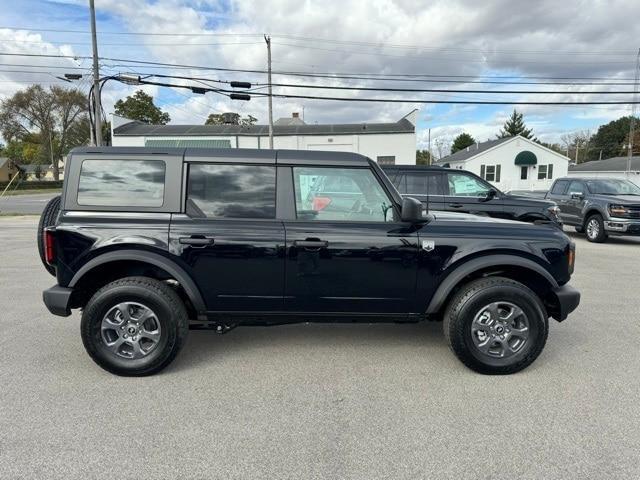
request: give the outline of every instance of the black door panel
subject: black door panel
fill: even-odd
[[[266,221],[210,219],[194,219],[184,215],[174,215],[170,226],[170,251],[179,256],[189,267],[210,311],[236,311],[283,310],[284,279],[284,249],[285,231],[281,221]]]
[[[290,311],[362,313],[389,313],[407,311],[407,305],[413,305],[417,267],[418,238],[416,232],[401,225],[393,223],[323,222],[285,222],[287,237],[287,258],[286,263],[287,279],[285,289],[285,308]]]

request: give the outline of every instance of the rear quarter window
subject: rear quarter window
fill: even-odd
[[[161,160],[83,160],[81,167],[78,188],[77,201],[78,205],[85,206],[142,207],[161,207],[164,202],[164,197],[166,170],[165,162]]]

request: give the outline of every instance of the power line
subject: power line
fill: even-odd
[[[560,55],[581,55],[585,56],[602,55],[607,56],[614,55],[635,56],[636,52],[631,50],[566,51],[533,50],[513,49],[467,48],[441,46],[391,43],[362,41],[315,37],[287,34],[271,34],[271,38],[280,38],[302,42],[317,42],[340,45],[361,46],[382,48],[432,50],[439,52],[499,53],[529,54]],[[193,37],[263,37],[263,33],[206,32],[188,33],[154,32],[101,31],[100,35],[132,36]],[[0,26],[0,29],[18,30],[40,32],[85,34],[89,35],[90,31],[67,29],[40,29],[28,27]]]
[[[126,64],[133,64],[155,68],[162,67],[225,72],[266,74],[267,70],[255,69],[238,69],[219,67],[212,67],[184,64],[176,64],[164,62],[160,62],[126,59],[107,57],[100,57],[100,60],[112,62],[118,62]],[[408,77],[408,79],[400,78],[396,78],[397,74],[382,78],[372,74],[365,74],[361,76],[338,73],[325,73],[286,71],[272,71],[273,74],[289,76],[295,76],[315,78],[354,79],[396,81],[432,81],[432,79],[413,78],[425,76],[421,74],[402,74]],[[79,60],[87,60],[92,57],[78,55],[74,56],[66,55],[14,53],[4,52],[0,52],[0,55],[48,58],[65,58]],[[433,83],[498,83],[496,82],[483,82],[442,80],[438,79]],[[596,82],[581,83],[573,82],[550,82],[547,84],[588,85],[596,84]],[[597,84],[608,85],[624,85],[628,83],[613,82],[597,83]],[[517,82],[519,84],[544,84],[540,82],[527,83],[529,82]],[[501,82],[505,84],[515,84],[515,82]]]

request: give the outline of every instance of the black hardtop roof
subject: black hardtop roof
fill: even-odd
[[[129,155],[144,156],[152,155],[182,157],[186,160],[221,159],[236,163],[257,163],[317,165],[349,165],[358,164],[362,166],[368,166],[371,160],[363,155],[351,152],[327,151],[251,149],[237,148],[173,148],[151,147],[79,147],[71,150],[70,155],[100,155],[125,156]]]
[[[449,168],[436,165],[386,165],[380,167],[386,171],[396,170],[397,171],[405,171],[403,170],[412,171],[447,171],[451,170],[458,171],[462,171],[459,169]]]

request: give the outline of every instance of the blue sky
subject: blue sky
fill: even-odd
[[[416,2],[411,0],[333,1],[268,0],[264,1],[96,0],[100,56],[206,66],[265,69],[266,52],[261,33],[273,34],[273,70],[399,74],[464,75],[466,80],[508,75],[518,82],[530,77],[603,77],[613,79],[633,78],[635,58],[633,40],[639,37],[640,27],[629,20],[640,15],[640,4],[635,1],[576,1],[572,2],[497,0],[480,4],[470,0]],[[423,147],[430,128],[432,141],[438,140],[445,150],[453,137],[465,130],[481,141],[493,137],[514,107],[507,105],[432,105],[334,102],[313,100],[275,99],[275,118],[303,110],[308,123],[392,121],[419,107],[418,142]],[[48,32],[42,30],[89,30],[88,0],[48,1],[26,0],[0,3],[0,51],[18,53],[53,53],[90,55],[90,35],[65,32]],[[184,90],[146,87],[160,105],[171,114],[173,123],[202,123],[209,113],[231,111],[255,115],[261,123],[266,121],[266,100],[255,98],[250,102],[233,102],[212,93],[201,97]],[[544,141],[558,141],[565,133],[589,129],[630,112],[630,107],[570,107],[522,106],[526,121]],[[89,68],[89,61],[0,56],[0,70],[9,70],[13,64],[28,64],[40,74],[0,71],[0,96],[5,97],[26,86],[31,80],[48,84],[67,66]],[[347,92],[312,90],[304,92],[318,95],[391,96],[396,98],[467,99],[586,99],[594,96],[448,94]],[[423,87],[470,89],[612,89],[606,86],[583,87],[548,85],[486,85],[463,83],[417,83]],[[362,80],[314,79],[277,75],[276,82],[371,86],[383,84]],[[265,75],[206,72],[195,70],[179,70],[183,74],[226,80],[234,79],[265,83]],[[104,91],[105,109],[110,112],[114,101],[135,91],[135,87],[111,83]],[[126,71],[176,73],[175,69],[154,70],[140,65],[133,67],[104,61],[103,75]],[[382,85],[415,89],[416,83],[393,82]],[[156,34],[138,36],[109,34],[111,32]],[[287,93],[301,93],[295,89],[282,87],[277,90]],[[78,86],[88,89],[87,78]]]

